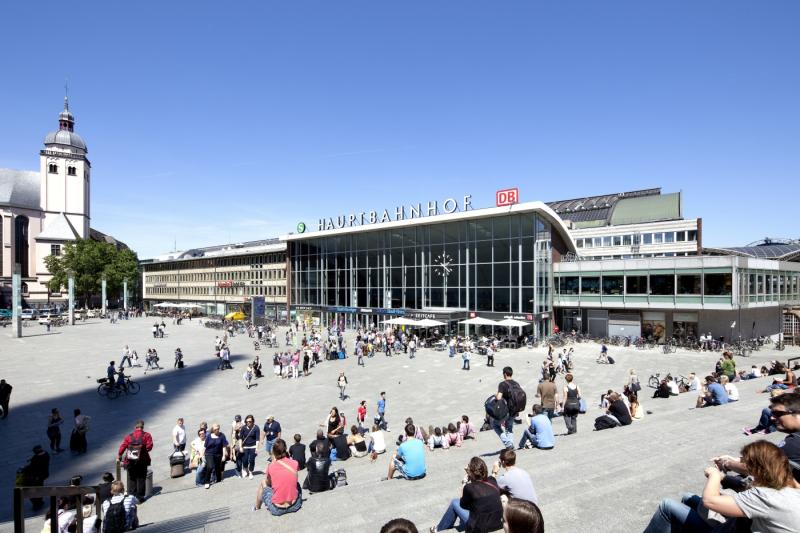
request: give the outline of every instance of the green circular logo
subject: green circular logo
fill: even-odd
[[[297,232],[300,233],[304,233],[306,229],[306,226],[304,222],[299,222],[297,225]]]

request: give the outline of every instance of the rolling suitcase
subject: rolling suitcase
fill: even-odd
[[[171,478],[176,478],[181,477],[185,475],[185,454],[180,451],[176,451],[170,456],[170,460]]]

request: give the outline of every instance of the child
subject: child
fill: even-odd
[[[247,390],[248,388],[248,391],[251,386],[251,382],[253,378],[253,368],[251,363],[250,365],[248,365],[247,369],[243,375],[243,378],[246,384]]]

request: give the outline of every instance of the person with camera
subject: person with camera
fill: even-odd
[[[528,501],[537,504],[538,500],[530,474],[526,471],[515,466],[516,460],[516,452],[512,450],[505,450],[500,453],[500,459],[494,463],[492,469],[492,476],[497,479],[497,484],[500,488],[502,493],[510,497],[516,498]],[[505,470],[505,474],[499,477],[498,476],[501,467]]]

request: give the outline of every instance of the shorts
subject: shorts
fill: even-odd
[[[396,472],[398,472],[403,479],[410,480],[415,480],[424,478],[426,474],[424,473],[418,476],[409,476],[406,472],[404,468],[405,466],[404,462],[397,458],[394,458],[394,464]]]

